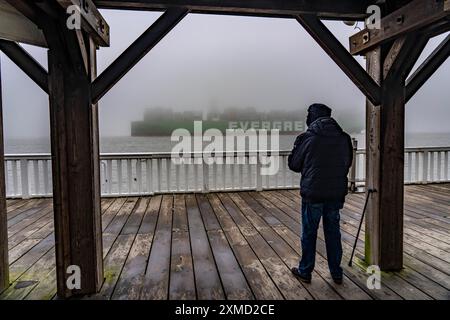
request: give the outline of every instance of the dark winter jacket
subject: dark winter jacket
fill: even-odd
[[[348,183],[347,175],[352,162],[353,153],[351,139],[349,135],[345,133],[335,120],[330,117],[320,117],[311,123],[306,132],[298,136],[288,160],[288,164],[290,169],[301,174],[300,192],[303,200],[313,203],[334,202],[344,202],[347,193]]]

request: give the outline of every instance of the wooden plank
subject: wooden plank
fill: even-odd
[[[127,198],[117,213],[103,233],[104,242],[103,251],[103,255],[106,256],[124,227],[128,220],[137,203],[138,199],[136,196],[132,198]]]
[[[251,221],[254,227],[262,236],[286,265],[289,268],[298,265],[299,259],[299,246],[295,246],[295,249],[273,229],[267,225],[247,203],[247,200],[244,195],[236,194],[231,194],[230,197],[241,210],[244,215]],[[322,275],[315,272],[315,279],[307,289],[315,299],[334,300],[340,300],[341,298],[322,277]],[[262,207],[260,211],[265,211]]]
[[[407,268],[403,271],[395,274],[391,273],[386,273],[387,279],[383,278],[385,282],[397,291],[403,294],[404,298],[413,299],[429,298],[428,296],[437,297],[440,296],[441,298],[445,295],[444,290],[441,286],[434,282],[424,278],[422,275],[414,271]],[[347,224],[342,227],[346,232],[352,230],[355,232],[358,225],[358,220],[350,221],[353,219],[346,220]],[[404,287],[410,287],[412,285],[420,289],[423,292],[419,292],[414,288],[407,291],[403,291]],[[407,280],[408,284],[400,284],[398,277],[400,277]],[[430,291],[430,287],[436,287],[435,293],[432,295],[429,294]],[[428,294],[429,295],[424,297],[424,294]],[[350,249],[349,245],[345,245]],[[401,289],[397,288],[401,286]],[[406,250],[407,245],[405,245]],[[345,213],[343,216],[345,217]]]
[[[138,231],[139,234],[144,233],[142,234],[148,233],[153,234],[157,221],[159,213],[162,197],[161,195],[154,195],[150,200],[147,210],[140,227]]]
[[[47,241],[52,239],[53,225],[50,212],[47,217],[47,225],[38,227],[37,231],[27,236],[25,240],[16,246],[10,253],[11,256],[20,256],[21,264],[18,268],[27,269],[9,288],[2,298],[9,299],[18,299],[22,298],[31,299],[51,299],[56,292],[56,280],[55,257],[55,251],[51,249],[36,261],[35,259],[48,245]],[[102,201],[102,210],[106,210],[112,202],[111,200]],[[33,249],[22,255],[22,251],[26,250],[26,247],[36,243],[37,249]],[[51,202],[45,199],[44,204],[49,205],[51,210]],[[18,260],[14,257],[11,263]],[[42,247],[42,242],[46,245]],[[36,223],[30,226],[34,227]],[[20,235],[24,235],[21,231]]]
[[[31,216],[37,213],[43,209],[45,209],[44,201],[40,200],[37,200],[33,202],[32,206],[31,206],[24,210],[20,212],[16,212],[15,216],[13,217],[12,218],[9,214],[8,217],[8,228],[18,223],[22,220]],[[49,202],[46,202],[47,206],[49,205]]]
[[[14,205],[8,206],[7,210],[8,212],[8,219],[14,218],[15,216],[28,209],[34,205],[36,201],[36,199],[31,199],[25,200],[21,199],[21,200],[15,203]],[[30,204],[31,202],[31,206]]]
[[[358,297],[360,296],[364,299],[368,299],[351,283],[353,283],[363,290],[374,299],[389,300],[397,300],[402,298],[388,287],[384,286],[379,290],[369,290],[366,285],[367,277],[366,273],[358,268],[353,268],[349,267],[345,264],[341,264],[344,270],[344,275],[346,282],[349,282],[347,288],[349,289],[344,291],[339,291],[342,296],[347,299],[362,299]],[[298,192],[290,193],[286,191],[287,197],[293,197],[299,202],[295,202],[289,198],[289,200],[284,196],[282,195],[283,191],[279,191],[274,193],[278,199],[292,207],[299,213],[300,207],[299,203],[300,199]],[[300,247],[300,243],[297,234],[301,227],[302,226],[293,226],[288,223],[284,229],[277,228],[277,231],[281,231],[281,234],[296,240],[297,247]],[[269,211],[278,217],[284,214],[288,214],[290,210],[284,206],[277,207],[280,201],[275,202],[277,206],[270,207],[271,202],[258,198],[258,201],[262,203]],[[326,257],[326,248],[322,228],[320,228],[317,241],[317,249],[319,256]],[[344,257],[348,258],[351,253],[347,250],[343,250]],[[334,286],[335,290],[342,290],[342,287]]]
[[[8,242],[7,213],[6,200],[5,171],[4,148],[3,125],[3,117],[2,94],[2,85],[1,64],[0,60],[0,292],[6,289],[9,285],[9,273],[8,250]]]
[[[148,205],[149,199],[150,198],[139,198],[139,199],[136,205],[130,215],[125,225],[121,231],[120,233],[123,234],[136,234],[140,226]]]
[[[382,283],[384,284],[383,287],[387,286],[392,292],[387,291],[382,295],[390,298],[389,296],[396,298],[392,294],[393,292],[400,293],[404,298],[415,299],[429,299],[430,297],[426,295],[422,292],[418,290],[409,283],[404,281],[399,277],[390,273],[383,273]],[[351,233],[348,233],[350,231],[346,224],[341,224],[341,230],[343,237],[343,242],[344,256],[348,257],[350,255],[351,249],[350,243],[353,243],[354,239],[351,234],[356,232],[356,227],[351,228]],[[323,241],[319,241],[318,246],[319,250],[324,250],[325,252],[325,247]],[[377,290],[367,290],[367,293],[371,295],[374,294],[381,293]],[[344,265],[345,273],[351,271],[353,274],[354,270]],[[360,263],[360,267],[365,271],[365,265],[361,264]],[[359,249],[362,253],[362,246],[358,246]],[[360,235],[361,240],[364,235]],[[321,237],[320,233],[318,237]],[[360,287],[364,288],[363,286]]]
[[[20,42],[41,47],[47,47],[46,40],[41,30],[32,22],[4,0],[0,0],[0,38],[16,42]]]
[[[159,209],[161,202],[161,196],[155,196],[148,200],[148,205],[146,209],[145,214],[128,256],[120,277],[116,285],[112,299],[119,300],[135,300],[139,299],[148,259],[153,240]]]
[[[102,227],[104,233],[105,231],[111,222],[116,216],[124,204],[126,200],[126,198],[116,198],[109,208],[104,213],[102,216]]]
[[[9,251],[9,259],[10,263],[13,263],[17,260],[27,252],[38,243],[43,239],[26,239],[16,246],[10,250]]]
[[[295,300],[303,299],[308,300],[313,298],[309,292],[305,288],[290,272],[289,268],[284,263],[276,254],[270,246],[254,228],[252,227],[250,222],[243,217],[236,205],[224,194],[219,194],[219,197],[227,211],[236,223],[237,226],[243,234],[246,239],[276,284],[280,291],[286,299]]]
[[[424,270],[424,265],[421,261],[410,255],[410,248],[414,248],[407,242],[405,244],[405,252],[404,259],[408,262],[408,266],[404,270],[397,274],[398,275],[413,285],[419,288],[423,287],[423,291],[429,295],[435,298],[439,296],[442,298],[445,294],[439,280],[436,282],[433,278],[438,279],[442,279],[442,273],[438,270],[429,266],[425,268],[428,271],[422,275],[420,270]],[[354,222],[349,220],[346,220],[348,224],[353,226],[355,231],[359,222],[356,219]],[[430,294],[430,287],[436,287],[434,294]],[[416,265],[416,267],[409,268],[409,264]],[[409,241],[409,243],[416,243],[417,239],[413,241]],[[419,270],[417,270],[417,266],[421,266]],[[433,263],[429,259],[428,263]],[[445,276],[445,278],[449,276]]]
[[[27,254],[23,256],[12,264],[10,266],[10,278],[11,282],[15,281],[18,278],[25,272],[37,261],[45,254],[54,247],[55,241],[53,235],[49,235],[48,237],[43,240],[31,249]]]
[[[20,232],[27,227],[31,225],[36,221],[42,218],[48,214],[51,210],[50,206],[45,207],[39,210],[36,214],[29,217],[24,218],[23,220],[9,227],[8,232],[8,237],[10,237]]]
[[[116,284],[119,278],[123,268],[134,239],[134,235],[127,234],[125,235],[118,235],[117,239],[114,243],[111,249],[105,259],[104,264],[104,280],[103,284],[99,293],[91,298],[98,299],[110,299],[113,293]]]
[[[56,268],[54,268],[47,276],[34,287],[30,293],[26,295],[25,300],[49,300],[53,299],[56,295]]]
[[[320,239],[319,239],[316,259],[318,263],[316,264],[315,273],[323,278],[343,299],[350,300],[364,300],[371,299],[369,295],[350,279],[354,277],[344,273],[344,283],[341,285],[336,285],[329,274],[326,258],[326,250],[324,242]],[[270,203],[276,204],[276,207],[286,213],[293,209],[289,206],[284,201],[280,201],[281,196],[277,193],[269,192],[261,193]],[[294,249],[300,253],[300,242],[296,241]],[[300,212],[299,204],[296,213]],[[294,207],[297,209],[294,203],[291,201],[290,205],[294,204]],[[300,239],[298,234],[296,240]],[[287,233],[290,230],[286,230]]]
[[[225,209],[216,194],[209,194],[207,197],[219,221],[235,255],[255,296],[255,298],[259,300],[282,299],[284,295],[282,295],[262,264],[257,257],[252,249]]]
[[[315,270],[316,278],[322,277],[327,283],[331,287],[344,299],[349,300],[366,300],[371,299],[371,296],[359,287],[354,280],[356,277],[354,273],[344,271],[344,281],[342,285],[336,285],[330,276],[326,260],[326,249],[323,236],[320,234],[317,244],[317,252],[316,259],[317,261]],[[287,205],[282,201],[280,201],[278,193],[276,193],[277,197],[272,196],[275,193],[262,193],[260,194],[267,198],[267,202],[260,197],[258,199],[262,204],[267,205],[274,204],[275,211],[289,213],[294,208]],[[300,234],[293,234],[293,231],[288,229],[283,231],[282,235],[292,233],[291,237],[296,236],[294,244],[292,243],[294,249],[301,253],[300,237]],[[299,207],[298,210],[294,210],[297,214],[301,211]],[[263,207],[261,210],[265,210]],[[345,266],[343,266],[344,270]]]
[[[192,300],[196,298],[196,293],[194,275],[193,265],[188,226],[185,199],[183,195],[175,195],[174,200],[174,210],[173,215],[172,238],[171,262],[170,273],[169,298],[171,300]]]
[[[224,289],[227,300],[246,300],[253,299],[253,295],[245,277],[234,254],[216,217],[210,205],[205,196],[200,194],[196,196],[197,202],[207,230],[208,237],[221,279]],[[211,228],[211,226],[217,226],[217,228]],[[208,230],[208,225],[210,226],[210,230]]]
[[[203,221],[202,220],[200,212],[197,206],[196,200],[194,195],[186,195],[186,203],[190,236],[194,268],[197,293],[197,297],[202,300],[207,299],[215,300],[218,299],[224,299],[225,297],[215,261],[211,249]]]
[[[8,299],[17,300],[24,299],[35,287],[41,281],[54,269],[55,254],[54,250],[50,250],[38,260],[11,285],[8,289],[0,298],[3,299]],[[53,284],[54,288],[56,286]]]
[[[140,298],[146,300],[162,300],[167,299],[168,295],[169,281],[170,268],[172,224],[172,217],[173,197],[168,195],[163,195],[159,215],[154,238],[145,276],[143,280],[143,285]]]

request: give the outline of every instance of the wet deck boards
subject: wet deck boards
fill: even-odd
[[[324,238],[321,229],[317,244],[316,267],[311,284],[303,284],[290,274],[290,268],[298,263],[301,252],[299,235],[300,225],[300,198],[297,190],[198,194],[159,195],[149,197],[107,198],[102,200],[105,277],[101,292],[86,299],[450,299],[450,184],[407,186],[405,195],[404,270],[400,273],[382,273],[382,289],[370,291],[366,285],[368,275],[362,262],[364,230],[362,230],[357,250],[356,264],[351,268],[346,266],[357,229],[364,200],[364,194],[350,194],[341,215],[341,226],[344,251],[344,283],[340,286],[333,283],[328,271]],[[0,295],[0,299],[56,299],[56,282],[52,206],[51,199],[8,200],[8,228],[11,286]]]

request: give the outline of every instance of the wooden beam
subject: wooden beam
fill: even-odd
[[[185,17],[188,12],[185,8],[170,8],[159,18],[134,42],[112,63],[108,67],[93,83],[93,102],[96,103],[100,99],[134,66],[167,34]]]
[[[288,0],[278,1],[256,0],[248,0],[244,1],[240,0],[94,0],[98,8],[119,9],[148,10],[165,10],[169,8],[178,6],[187,8],[190,12],[197,13],[232,14],[242,14],[266,16],[289,17],[295,16],[301,14],[313,14],[323,18],[340,19],[363,20],[367,15],[367,7],[377,2],[374,0],[360,0],[356,1],[340,0]]]
[[[0,0],[0,39],[4,39],[16,42],[19,42],[42,47],[46,47],[47,45],[42,31],[32,22],[4,0]]]
[[[405,114],[405,80],[427,43],[428,37],[419,34],[400,37],[390,46],[384,45],[370,51],[366,54],[367,69],[375,81],[381,85],[382,89],[381,102],[379,106],[367,101],[366,112],[366,189],[374,189],[377,191],[370,195],[367,210],[365,248],[366,262],[371,265],[377,265],[383,270],[400,270],[403,265],[403,203],[404,181],[404,136]]]
[[[404,88],[401,83],[393,78],[388,82],[384,82],[382,52],[379,48],[367,54],[367,66],[369,71],[382,86],[383,91],[381,104],[377,106],[367,101],[367,116],[366,125],[367,135],[366,148],[367,152],[366,161],[367,172],[366,181],[366,190],[371,189],[377,190],[370,196],[367,208],[365,246],[366,262],[371,265],[377,265],[383,270],[401,270],[403,263],[403,190],[404,158]]]
[[[8,3],[24,16],[34,23],[35,25],[39,27],[43,17],[43,13],[41,11],[36,5],[36,3],[30,1],[24,0],[4,0]]]
[[[5,178],[4,142],[3,133],[2,103],[2,87],[1,64],[1,58],[0,61],[0,293],[6,289],[9,285],[9,281],[8,242],[7,217],[6,197]]]
[[[96,293],[99,289],[103,280],[101,216],[100,207],[100,194],[98,140],[98,119],[96,106],[92,107],[91,90],[91,81],[95,76],[95,44],[84,32],[86,52],[84,55],[76,34],[59,25],[50,25],[44,30],[49,48],[49,85],[52,158],[53,191],[56,250],[57,291],[60,297],[68,298],[72,295]],[[71,274],[67,272],[69,266],[78,266],[81,271],[81,289],[67,288],[66,281]],[[89,67],[87,73],[83,55],[88,57]]]
[[[13,42],[6,40],[0,40],[0,50],[4,52],[22,71],[26,74],[43,90],[47,93],[49,92],[48,85],[48,74],[46,70],[25,50],[19,45]]]
[[[400,81],[404,84],[406,78],[409,74],[420,56],[428,42],[428,37],[421,34],[410,34],[398,38],[393,44],[389,52],[384,61],[383,71],[384,81],[390,81],[393,77],[398,78],[394,81]]]
[[[368,74],[364,69],[344,47],[321,21],[317,17],[310,15],[298,15],[297,20],[335,62],[354,83],[371,102],[378,104],[380,100],[380,87]]]
[[[56,0],[65,10],[70,6],[74,6],[78,8],[82,18],[81,25],[82,29],[92,36],[95,41],[95,43],[101,46],[109,46],[110,42],[110,32],[109,25],[98,10],[96,6],[92,0]]]
[[[362,54],[377,46],[404,34],[445,21],[450,15],[450,11],[446,4],[447,0],[435,0],[431,1],[415,0],[381,19],[381,29],[365,29],[350,37],[350,51],[352,55]]]
[[[448,35],[434,51],[430,55],[417,69],[406,81],[406,101],[409,101],[415,94],[425,83],[437,70],[447,59],[450,54],[450,35]]]

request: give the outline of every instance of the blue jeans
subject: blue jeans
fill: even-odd
[[[343,271],[340,266],[342,257],[342,249],[340,228],[339,224],[340,218],[339,210],[343,207],[343,203],[309,203],[302,200],[302,235],[301,239],[302,251],[302,257],[299,266],[300,273],[306,277],[310,277],[315,265],[315,260],[317,233],[321,217],[323,217],[323,226],[325,238],[328,264],[332,278],[342,278]]]

